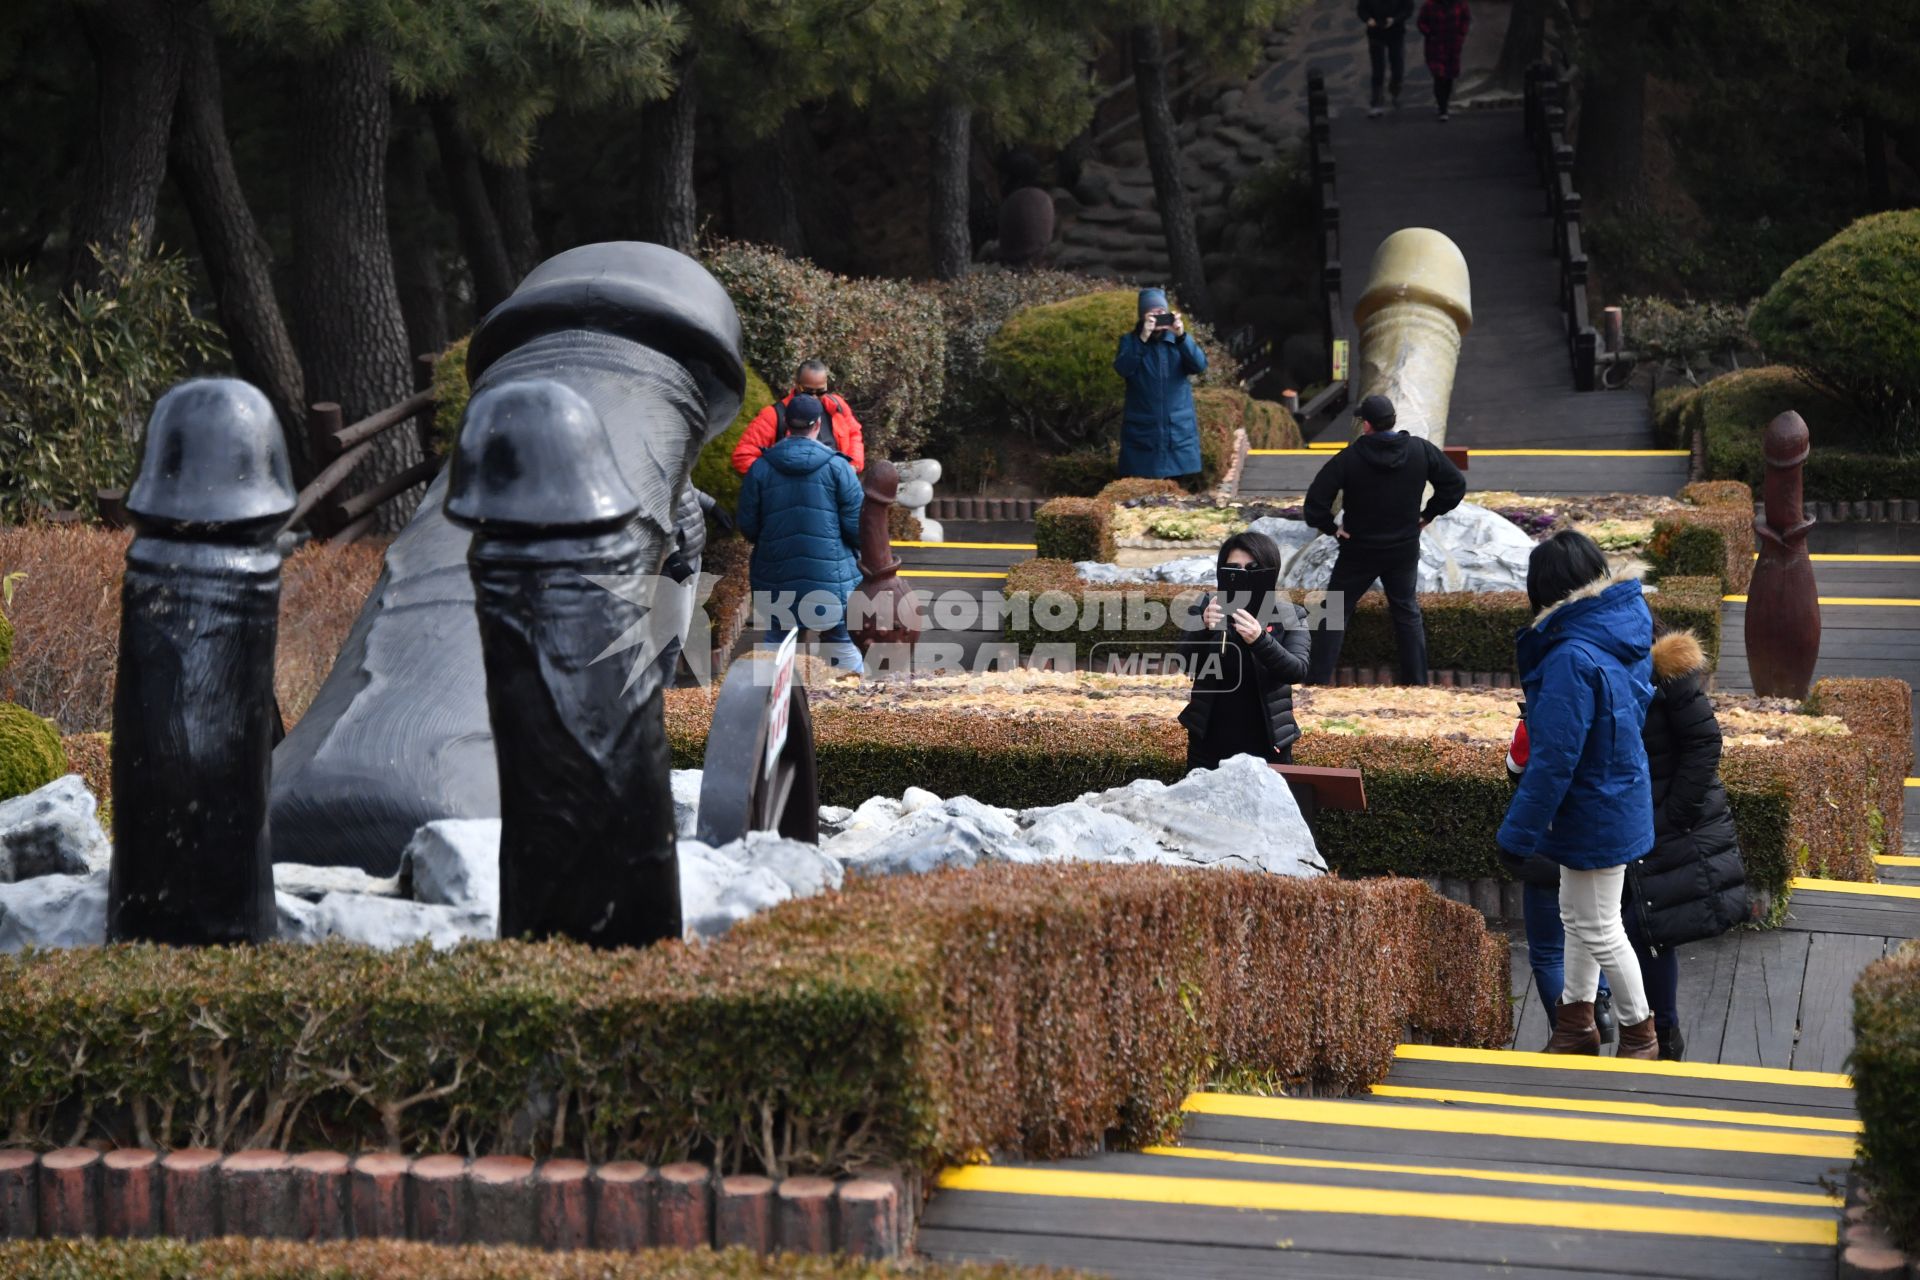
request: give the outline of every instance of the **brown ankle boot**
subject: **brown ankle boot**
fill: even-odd
[[[1594,1015],[1594,1003],[1590,1002],[1562,1002],[1557,1008],[1554,1033],[1546,1049],[1547,1053],[1566,1054],[1598,1055],[1601,1041]]]
[[[1659,1056],[1659,1042],[1654,1018],[1650,1016],[1640,1023],[1621,1026],[1619,1040],[1615,1056],[1623,1059],[1656,1060]]]

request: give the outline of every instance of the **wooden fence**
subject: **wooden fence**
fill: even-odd
[[[1336,165],[1332,147],[1329,102],[1323,74],[1316,69],[1308,75],[1308,150],[1321,243],[1321,283],[1324,338],[1332,367],[1328,386],[1299,409],[1298,416],[1304,426],[1339,412],[1349,400],[1351,369],[1351,323],[1344,303],[1340,217]]]
[[[1575,390],[1595,391],[1599,339],[1590,314],[1588,295],[1588,260],[1582,244],[1581,223],[1582,202],[1573,180],[1574,150],[1566,137],[1566,83],[1552,66],[1543,64],[1530,70],[1526,79],[1524,117],[1527,142],[1533,151],[1546,198],[1554,249],[1560,261],[1559,290]]]
[[[431,424],[438,404],[431,385],[434,356],[418,357],[415,384],[420,388],[411,396],[351,424],[343,424],[340,405],[324,402],[310,406],[306,426],[312,463],[320,470],[298,494],[296,506],[284,525],[290,529],[303,524],[315,538],[324,537],[330,545],[344,545],[356,541],[374,526],[380,508],[416,485],[432,480],[445,460],[435,453]],[[380,437],[411,422],[418,433],[423,457],[417,463],[361,492],[343,496],[340,491]]]

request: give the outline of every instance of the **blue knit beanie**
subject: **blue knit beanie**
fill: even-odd
[[[1150,310],[1169,307],[1169,303],[1166,291],[1160,288],[1142,288],[1138,295],[1138,315],[1144,318]]]

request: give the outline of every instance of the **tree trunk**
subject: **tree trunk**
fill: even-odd
[[[800,216],[796,182],[803,176],[796,172],[787,151],[783,129],[745,147],[729,170],[728,182],[735,213],[735,232],[750,242],[768,245],[797,260],[808,255],[808,243]]]
[[[1132,27],[1135,88],[1140,121],[1178,296],[1186,309],[1203,320],[1211,315],[1212,309],[1194,218],[1183,183],[1176,127],[1167,89],[1160,28],[1150,23]]]
[[[97,73],[97,108],[80,201],[74,210],[67,277],[68,288],[97,286],[102,276],[91,246],[110,254],[124,249],[132,232],[152,247],[158,193],[166,175],[169,137],[183,62],[182,6],[173,0],[102,0],[76,6]]]
[[[1524,87],[1527,71],[1543,59],[1549,0],[1513,0],[1507,27],[1497,66],[1490,81],[1491,86],[1517,93]]]
[[[969,185],[973,108],[953,97],[943,96],[938,104],[932,139],[929,193],[929,235],[933,276],[948,281],[966,275],[973,257],[969,224]]]
[[[420,133],[397,122],[389,148],[389,179],[391,187],[391,228],[397,287],[411,353],[417,355],[441,352],[450,341],[445,284],[430,216],[434,204],[428,181],[428,157]]]
[[[502,165],[482,161],[482,173],[516,282],[538,265],[543,256],[534,220],[527,165]]]
[[[385,170],[391,111],[386,57],[369,43],[359,42],[294,66],[299,124],[293,167],[293,271],[297,321],[309,398],[339,403],[347,423],[407,397],[412,391],[408,341],[400,306],[387,228]],[[401,427],[378,436],[368,462],[356,471],[354,484],[363,489],[401,471],[422,457],[416,432]],[[383,506],[377,524],[384,531],[398,530],[418,502],[417,488]]]
[[[473,285],[476,313],[482,317],[511,293],[517,281],[501,229],[483,179],[479,157],[455,121],[451,108],[443,102],[434,104],[431,111],[443,171]]]
[[[300,360],[273,286],[270,250],[258,227],[236,171],[224,119],[222,82],[211,14],[197,7],[185,22],[183,67],[170,147],[172,177],[190,216],[238,374],[264,391],[280,419],[297,477],[303,481],[313,472],[304,428],[306,404]]]
[[[1577,189],[1589,200],[1600,199],[1618,205],[1635,199],[1644,183],[1644,152],[1646,68],[1643,50],[1636,44],[1620,49],[1620,66],[1584,78],[1575,155]]]
[[[643,107],[640,123],[641,160],[637,225],[639,238],[689,253],[695,251],[698,228],[694,180],[696,97],[693,56],[685,50],[676,59],[677,86],[667,98]]]

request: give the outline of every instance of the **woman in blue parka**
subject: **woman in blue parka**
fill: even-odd
[[[1207,359],[1194,338],[1186,332],[1183,318],[1170,310],[1165,290],[1147,287],[1138,293],[1140,328],[1121,337],[1113,367],[1126,383],[1118,474],[1123,477],[1195,477],[1195,488],[1202,464],[1196,413],[1189,378],[1207,371]]]
[[[1621,918],[1625,865],[1649,853],[1655,842],[1648,758],[1641,731],[1654,692],[1651,680],[1652,619],[1634,567],[1614,573],[1592,539],[1567,530],[1533,549],[1526,586],[1536,617],[1516,638],[1516,658],[1525,694],[1525,719],[1531,755],[1497,837],[1500,848],[1515,856],[1540,855],[1560,865],[1559,903],[1566,936],[1565,983],[1548,1052],[1598,1054],[1600,1038],[1593,1014],[1601,969],[1609,976],[1620,1027],[1617,1057],[1654,1059],[1659,1047],[1640,969]]]

